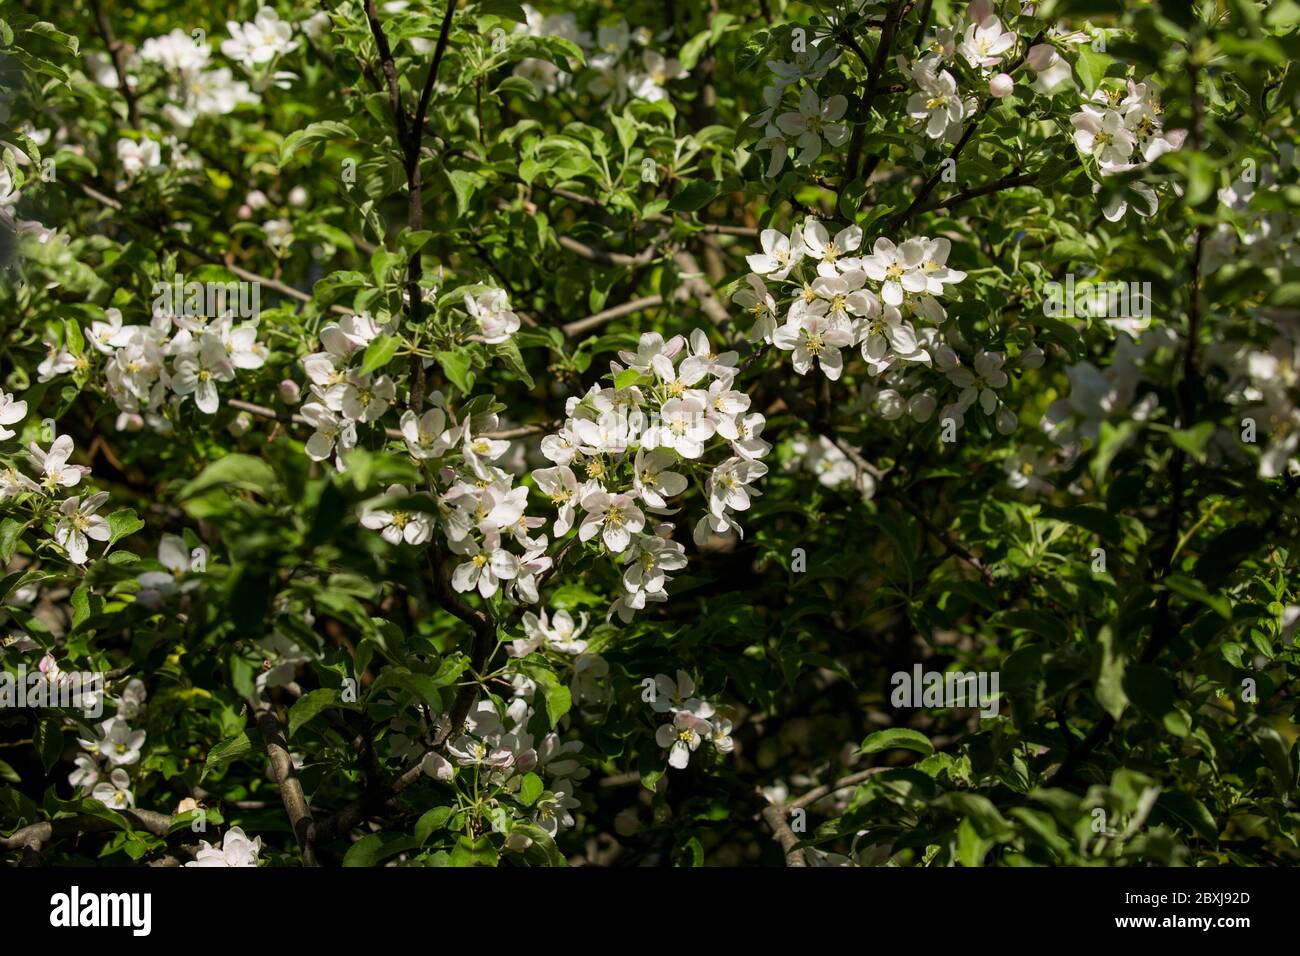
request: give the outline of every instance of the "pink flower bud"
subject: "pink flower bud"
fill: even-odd
[[[1014,90],[1014,81],[1011,76],[1005,73],[999,73],[990,78],[989,85],[989,90],[991,95],[998,98],[1004,98],[1011,95]]]
[[[295,404],[300,400],[301,392],[299,385],[294,381],[289,379],[285,379],[280,382],[278,386],[278,393],[281,400],[287,404]]]
[[[1055,48],[1050,44],[1037,44],[1029,49],[1026,60],[1028,66],[1036,72],[1040,72],[1051,66],[1057,56]]]

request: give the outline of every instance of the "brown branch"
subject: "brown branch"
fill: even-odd
[[[270,701],[261,701],[255,711],[257,725],[262,737],[264,747],[292,829],[301,848],[304,866],[317,866],[315,847],[316,832],[311,810],[306,800],[301,783],[297,776],[280,721]]]
[[[890,769],[889,767],[872,767],[848,775],[832,783],[816,787],[800,797],[782,804],[771,804],[760,811],[759,816],[766,822],[784,851],[786,865],[792,867],[804,867],[808,866],[805,854],[798,847],[799,840],[787,821],[788,815],[793,811],[810,807],[818,801],[836,792],[856,786],[872,776]]]
[[[1204,224],[1195,229],[1190,265],[1187,343],[1183,356],[1177,390],[1177,428],[1187,428],[1195,414],[1195,381],[1199,374],[1198,344],[1201,318],[1200,294],[1202,241],[1205,233]],[[1169,571],[1176,549],[1183,518],[1186,473],[1186,452],[1176,446],[1170,460],[1171,497],[1165,545],[1150,570],[1150,575],[1163,577]],[[1166,586],[1157,598],[1151,635],[1138,658],[1139,664],[1151,664],[1197,612],[1194,606],[1185,609],[1177,626],[1172,622],[1170,611],[1172,593]],[[1047,785],[1058,785],[1071,780],[1081,763],[1109,738],[1118,722],[1107,712],[1078,747],[1070,752],[1047,781]],[[1200,149],[1202,140],[1203,104],[1198,88],[1198,66],[1189,50],[1188,74],[1193,120],[1190,138],[1195,148]]]
[[[0,837],[0,850],[23,850],[33,853],[39,853],[45,844],[52,839],[116,829],[113,821],[97,816],[81,815],[31,824],[16,831],[8,837]],[[134,828],[143,830],[159,837],[166,837],[172,819],[170,815],[145,810],[130,809],[117,812]]]
[[[761,816],[771,829],[775,838],[780,844],[784,854],[786,867],[807,867],[806,857],[798,847],[799,840],[790,827],[786,819],[786,808],[780,805],[773,804],[761,811]]]
[[[406,119],[401,102],[400,85],[394,59],[388,41],[378,17],[375,0],[366,0],[365,9],[366,18],[375,43],[385,77],[390,109],[393,115],[399,142],[405,144],[407,137]]]
[[[705,315],[716,325],[723,325],[730,320],[730,312],[717,296],[711,284],[702,278],[702,272],[698,263],[691,254],[683,250],[674,254],[673,259],[682,274],[682,290],[696,299]]]
[[[850,144],[847,163],[848,179],[853,179],[857,176],[861,152],[865,137],[865,129],[884,69],[885,64],[892,47],[899,26],[911,8],[913,3],[896,0],[885,19],[874,56],[868,67],[868,79],[858,111],[861,122],[855,125]],[[860,58],[863,53],[854,43],[855,49]]]
[[[880,488],[881,493],[891,497],[920,523],[925,530],[945,547],[947,555],[955,555],[979,573],[985,584],[991,586],[995,583],[991,571],[985,563],[959,542],[947,531],[939,527],[918,507],[900,492]],[[821,433],[839,448],[859,470],[868,473],[880,483],[886,474],[866,460],[857,449],[830,430]]]
[[[91,6],[99,33],[108,50],[120,88],[127,105],[128,117],[133,129],[140,129],[140,120],[136,98],[128,82],[126,54],[124,44],[115,37],[108,15],[98,0],[91,0]]]
[[[657,251],[657,241],[653,242],[635,256],[611,251],[598,249],[580,241],[567,236],[557,235],[556,239],[560,247],[585,259],[605,265],[635,268],[646,265],[653,260]]]
[[[1039,173],[1020,173],[1014,172],[982,186],[963,190],[943,199],[934,206],[928,207],[925,211],[929,212],[941,209],[947,209],[950,213],[954,207],[968,200],[995,193],[1008,189],[1030,184],[1036,181]]]
[[[937,169],[917,192],[912,202],[903,210],[891,217],[887,225],[887,231],[891,232],[904,223],[923,208],[925,202],[940,180],[946,167],[942,161]],[[983,102],[973,117],[968,121],[961,137],[949,152],[947,159],[955,161],[973,135],[979,123],[997,101],[997,98],[990,95]],[[1010,75],[1022,66],[1030,49],[1042,40],[1044,34],[1041,30],[1026,46],[1020,55],[1003,71]]]
[[[643,310],[657,307],[663,304],[663,297],[657,294],[636,299],[577,320],[564,324],[561,329],[566,337],[574,337],[611,321]]]

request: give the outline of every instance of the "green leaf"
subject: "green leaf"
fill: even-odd
[[[446,170],[446,176],[450,182],[457,200],[457,208],[459,216],[464,216],[468,211],[470,202],[474,194],[485,182],[484,177],[477,173],[463,170]]]
[[[926,736],[915,730],[904,728],[892,728],[870,734],[863,742],[859,754],[870,754],[892,749],[905,749],[914,751],[926,756],[935,753],[935,747]]]
[[[572,703],[572,696],[568,687],[557,682],[544,687],[544,694],[545,706],[549,727],[554,728],[560,719],[570,710]]]
[[[512,20],[519,23],[527,24],[527,15],[523,7],[515,0],[479,0],[476,11],[481,15],[492,15]]]
[[[682,46],[678,57],[681,68],[688,71],[693,70],[700,56],[707,47],[712,38],[712,31],[706,30],[695,35]]]
[[[467,395],[473,390],[473,376],[471,372],[471,360],[469,355],[465,350],[458,349],[453,351],[441,351],[436,353],[435,357],[443,371],[451,382],[458,388]]]
[[[433,808],[422,815],[417,822],[415,828],[415,838],[417,846],[422,846],[428,839],[431,834],[445,827],[452,814],[452,807],[442,806]]]
[[[40,758],[47,775],[61,759],[63,748],[63,741],[60,718],[38,720],[32,743]]]
[[[212,462],[195,478],[185,485],[177,496],[179,500],[185,500],[214,489],[224,487],[234,487],[267,495],[276,484],[276,476],[271,466],[261,458],[243,454],[231,454]]]
[[[667,208],[672,211],[693,212],[705,207],[717,196],[719,184],[715,182],[695,181],[690,183],[670,201]]]
[[[1182,575],[1170,574],[1163,579],[1163,583],[1171,590],[1187,598],[1203,603],[1224,619],[1231,620],[1232,616],[1232,608],[1229,600],[1226,596],[1212,594],[1199,582],[1193,579]]]
[[[282,169],[290,157],[299,150],[323,141],[338,139],[355,140],[359,138],[357,134],[348,124],[335,121],[323,121],[311,124],[288,135],[282,142],[279,157],[279,165]]]
[[[1105,54],[1093,50],[1090,45],[1085,44],[1078,46],[1078,57],[1076,63],[1076,72],[1086,92],[1091,93],[1097,89],[1105,75],[1108,66],[1113,62],[1113,58]]]
[[[1118,721],[1129,701],[1124,689],[1125,661],[1118,651],[1112,628],[1105,625],[1098,634],[1098,643],[1101,650],[1098,673],[1094,686],[1095,695],[1100,705],[1114,719]]]
[[[677,846],[674,856],[674,864],[680,867],[699,868],[704,866],[704,851],[702,845],[697,837],[692,836]]]
[[[235,760],[245,757],[252,752],[252,743],[246,731],[241,732],[222,741],[209,750],[199,779],[200,783],[210,775],[218,772]]]
[[[1165,811],[1190,827],[1197,835],[1214,844],[1218,842],[1219,829],[1213,817],[1203,803],[1195,797],[1180,790],[1164,790],[1156,803],[1156,809]]]
[[[28,526],[29,522],[21,522],[13,518],[7,517],[0,523],[0,563],[7,564],[11,560],[16,549],[22,533]]]
[[[496,866],[498,859],[498,854],[489,837],[486,834],[475,839],[467,836],[462,836],[458,839],[455,847],[450,856],[450,862],[452,866]]]
[[[526,806],[532,806],[544,791],[543,781],[535,773],[529,772],[524,777],[519,790],[519,800]]]
[[[1206,459],[1205,449],[1208,442],[1215,432],[1216,426],[1214,422],[1202,422],[1188,429],[1174,430],[1169,433],[1170,440],[1178,447],[1189,454],[1199,463],[1203,463]]]
[[[517,343],[513,339],[494,345],[495,353],[505,360],[507,364],[519,379],[528,389],[532,389],[535,384],[525,364]]]
[[[288,720],[288,735],[291,739],[300,727],[331,706],[344,706],[336,690],[329,688],[321,688],[305,694],[294,703],[290,709]]]
[[[349,848],[342,862],[342,867],[370,867],[395,854],[409,850],[419,846],[419,842],[413,837],[405,834],[387,833],[365,835]]]
[[[144,528],[146,523],[139,518],[132,509],[121,509],[111,514],[108,518],[110,530],[110,545],[114,544],[123,538]]]
[[[1105,484],[1105,477],[1110,464],[1141,426],[1136,422],[1128,420],[1115,425],[1103,420],[1100,427],[1099,441],[1090,464],[1090,473],[1099,487]]]
[[[361,368],[361,374],[368,375],[387,365],[395,355],[402,341],[399,337],[386,334],[379,334],[367,347],[364,353]]]
[[[1119,542],[1122,537],[1122,531],[1118,520],[1103,508],[1098,506],[1082,505],[1059,507],[1044,505],[1039,508],[1043,517],[1072,524],[1097,534],[1102,539],[1109,542]]]

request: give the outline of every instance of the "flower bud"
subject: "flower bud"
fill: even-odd
[[[1023,350],[1019,353],[1018,360],[1021,366],[1027,369],[1037,369],[1042,367],[1045,361],[1045,354],[1043,350],[1036,346],[1032,346]]]
[[[286,404],[297,404],[301,396],[301,390],[299,384],[290,379],[284,379],[278,385],[278,393],[280,400]]]
[[[989,90],[991,95],[997,98],[1004,98],[1013,94],[1014,88],[1014,81],[1011,76],[1005,73],[999,73],[990,78],[989,83]]]
[[[240,412],[231,422],[228,426],[229,433],[237,437],[241,436],[249,431],[252,425],[252,420],[251,415],[247,412]]]
[[[998,432],[1005,435],[1009,435],[1016,430],[1018,423],[1018,416],[1009,408],[1003,405],[998,411],[995,418],[995,424]]]
[[[1034,46],[1029,49],[1026,59],[1027,65],[1036,72],[1041,72],[1051,66],[1057,56],[1055,48],[1050,44],[1042,43]]]

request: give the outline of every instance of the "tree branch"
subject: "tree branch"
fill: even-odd
[[[108,16],[99,0],[91,0],[91,6],[99,33],[108,50],[120,88],[127,105],[128,116],[133,129],[140,129],[140,120],[136,98],[128,82],[126,54],[123,43],[116,39]]]
[[[925,201],[941,179],[945,166],[941,161],[938,169],[928,178],[920,190],[916,194],[911,204],[888,220],[887,231],[895,230],[923,208]],[[974,116],[968,121],[961,137],[949,152],[947,159],[956,160],[973,135],[979,123],[996,102],[996,98],[990,95],[986,97]],[[1013,73],[1022,66],[1028,54],[1028,50],[1042,40],[1045,32],[1041,31],[1029,41],[1019,55],[1004,71],[1009,75]]]
[[[260,701],[255,712],[257,725],[262,737],[264,747],[292,829],[301,848],[304,866],[318,866],[315,850],[316,831],[311,811],[296,773],[280,721],[270,701]]]

